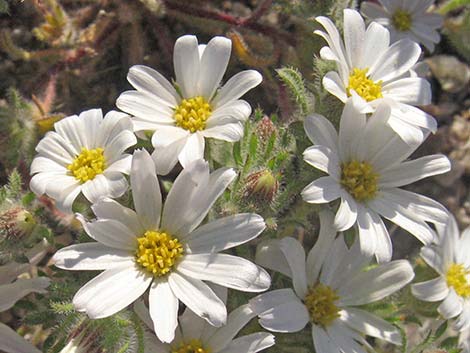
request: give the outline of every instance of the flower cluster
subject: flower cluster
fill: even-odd
[[[255,317],[263,328],[273,332],[296,333],[309,326],[316,353],[366,352],[370,347],[365,335],[401,345],[401,333],[395,326],[369,311],[366,304],[377,302],[401,290],[415,278],[412,265],[406,260],[393,260],[392,242],[384,218],[407,231],[424,244],[420,257],[440,275],[436,279],[411,285],[413,296],[424,301],[442,301],[437,311],[446,319],[455,319],[454,326],[461,333],[461,346],[468,350],[470,322],[470,229],[459,236],[457,225],[443,205],[427,197],[401,188],[418,180],[450,171],[450,162],[443,154],[409,158],[437,126],[435,119],[417,107],[431,103],[431,85],[413,71],[422,53],[417,40],[431,50],[439,38],[435,30],[441,23],[437,15],[425,14],[429,1],[409,1],[381,1],[383,8],[374,3],[363,3],[362,12],[373,21],[366,27],[359,11],[344,9],[343,39],[331,19],[319,15],[316,20],[323,29],[315,32],[327,42],[320,52],[321,58],[336,63],[336,69],[323,76],[323,88],[344,103],[338,128],[331,121],[335,118],[312,113],[303,120],[305,133],[313,145],[303,152],[304,161],[325,174],[304,187],[300,197],[307,203],[321,205],[320,229],[316,242],[307,255],[302,242],[290,236],[263,239],[258,244],[254,263],[233,250],[261,236],[267,225],[260,214],[225,211],[219,219],[211,211],[218,200],[231,191],[232,181],[242,179],[236,170],[226,165],[212,171],[213,162],[205,155],[206,138],[235,143],[243,138],[245,123],[253,111],[249,103],[239,98],[262,82],[261,74],[253,70],[242,71],[221,85],[231,55],[231,40],[217,36],[202,46],[195,36],[185,35],[176,41],[173,55],[175,78],[172,83],[155,70],[141,65],[131,67],[127,77],[134,89],[120,94],[115,105],[125,113],[112,111],[103,116],[99,108],[64,118],[35,147],[38,154],[31,164],[31,191],[51,197],[62,212],[71,213],[76,199],[81,192],[95,215],[84,212],[75,215],[92,241],[69,245],[57,251],[51,260],[57,268],[76,271],[103,271],[75,292],[72,306],[92,319],[108,318],[131,305],[145,326],[145,352],[178,353],[254,353],[275,345],[272,333],[256,332],[234,338]],[[263,169],[246,178],[245,196],[271,201],[282,186],[271,171]],[[18,281],[0,287],[0,311],[9,308],[20,295],[43,290],[47,282]],[[260,294],[227,314],[227,289]],[[13,337],[6,325],[0,328],[10,342],[0,348],[10,352],[25,351],[23,341]],[[271,288],[271,276],[264,268],[280,273],[292,283],[292,288]],[[150,140],[153,151],[130,149],[139,139]],[[182,168],[169,187],[162,177],[175,174],[178,162]],[[352,229],[353,240],[341,233]]]

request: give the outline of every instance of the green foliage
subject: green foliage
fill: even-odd
[[[9,5],[7,1],[5,0],[0,0],[0,14],[7,13],[8,15],[9,11]]]
[[[279,77],[288,88],[299,109],[302,116],[305,116],[312,112],[314,107],[314,99],[311,93],[308,92],[305,86],[304,80],[299,70],[293,68],[287,67],[283,67],[285,68],[277,69],[276,71]]]
[[[470,6],[470,0],[448,0],[441,5],[438,12],[444,15],[448,13],[461,7],[468,6]]]
[[[452,45],[458,52],[459,54],[467,60],[467,62],[470,62],[470,42],[468,39],[468,33],[470,33],[470,8],[466,8],[457,22],[450,25],[446,26],[444,32]]]

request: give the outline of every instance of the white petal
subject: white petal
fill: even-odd
[[[162,205],[162,198],[159,183],[157,177],[154,163],[151,157],[145,149],[135,151],[133,158],[130,179],[134,206],[140,221],[146,230],[154,230],[159,228]]]
[[[318,238],[314,246],[308,254],[306,262],[307,281],[308,285],[313,285],[317,282],[319,274],[325,258],[328,254],[334,240],[337,234],[337,230],[334,226],[334,216],[332,212],[328,210],[323,210],[319,212],[320,224],[320,230]],[[272,259],[275,261],[276,258]]]
[[[99,147],[96,143],[98,139],[100,129],[103,118],[101,109],[90,109],[79,114],[79,118],[83,120],[84,132],[84,137],[86,141],[85,147],[89,149]]]
[[[155,332],[160,341],[170,343],[172,342],[175,336],[175,331],[178,325],[178,309],[179,305],[178,298],[173,293],[170,286],[166,280],[154,281],[150,289],[149,298],[149,305],[150,315],[152,319]]]
[[[357,217],[357,205],[354,199],[346,192],[341,192],[341,202],[337,212],[335,216],[334,222],[334,226],[336,227],[338,231],[343,231],[348,229],[352,227],[356,221]]]
[[[125,225],[119,221],[111,219],[100,219],[93,222],[86,222],[82,217],[78,216],[77,218],[82,224],[87,234],[97,241],[107,246],[118,249],[131,251],[135,251],[137,244],[136,237],[141,235],[139,234],[135,234]]]
[[[361,16],[357,11],[349,9],[344,9],[344,40],[346,52],[349,61],[352,67],[356,67],[360,64],[362,60],[363,50],[363,46],[365,39],[365,26],[364,21]]]
[[[134,262],[134,255],[128,251],[115,249],[96,242],[90,243],[82,243],[69,246],[58,250],[53,256],[52,261],[55,266],[63,269],[72,270],[104,270],[125,265],[132,266]]]
[[[246,213],[225,217],[208,223],[198,228],[186,237],[186,242],[188,245],[191,253],[210,252],[214,253],[228,249],[247,242],[257,237],[265,228],[265,224],[263,218],[255,214]]]
[[[286,259],[284,255],[281,251],[279,246],[279,242],[277,239],[275,239],[264,241],[259,244],[257,248],[255,262],[260,265],[264,267],[281,273],[288,277],[292,278],[292,273]]]
[[[283,289],[279,289],[266,292],[255,297],[250,300],[249,303],[250,306],[254,312],[259,315],[266,311],[285,303],[292,302],[300,302],[297,296],[291,288],[285,288]]]
[[[211,348],[212,351],[217,352],[221,351],[230,344],[233,339],[238,333],[252,318],[256,317],[256,313],[251,309],[249,305],[242,305],[230,313],[227,318],[227,324],[221,328],[217,330],[213,336],[207,341],[207,346]]]
[[[313,144],[320,145],[324,146],[328,148],[332,151],[337,151],[337,142],[338,138],[336,130],[332,123],[327,119],[323,116],[318,114],[313,114],[305,118],[304,124],[304,128],[307,135]]]
[[[349,161],[352,155],[353,157],[354,155],[358,144],[365,143],[360,139],[365,129],[366,123],[366,116],[358,111],[355,107],[352,100],[348,100],[343,110],[340,122],[338,145],[339,143],[339,157],[341,161]]]
[[[67,188],[60,190],[56,190],[56,186],[60,188],[59,184],[65,180],[65,178],[56,178],[57,185],[53,186],[53,184],[49,183],[47,184],[46,193],[50,196],[56,200],[56,207],[60,210],[65,213],[72,213],[72,205],[74,201],[81,191],[81,186],[75,181],[71,180],[70,182],[72,185],[67,186]]]
[[[438,252],[434,246],[426,246],[422,248],[421,247],[420,255],[428,265],[432,267],[436,272],[442,275],[444,274],[444,271],[445,265],[442,258],[441,254]]]
[[[274,345],[275,344],[275,340],[273,335],[268,333],[262,332],[257,332],[259,333],[254,333],[240,337],[232,341],[228,346],[218,353],[240,353],[238,352],[255,353],[261,351]]]
[[[466,301],[463,306],[462,312],[461,313],[454,323],[455,329],[460,332],[470,329],[470,302]]]
[[[121,157],[125,150],[137,143],[137,139],[132,131],[127,130],[120,133],[113,139],[107,143],[104,147],[104,155],[107,165],[111,165]]]
[[[97,202],[100,198],[105,197],[109,197],[116,198],[121,196],[124,194],[128,187],[127,179],[120,173],[112,172],[106,172],[106,174],[101,174],[97,175],[94,179],[88,181],[83,184],[81,190],[85,197],[92,203]]]
[[[370,336],[382,339],[397,345],[401,345],[401,336],[397,328],[391,324],[377,316],[360,309],[352,308],[346,308],[341,313],[341,318],[345,321],[347,325],[360,332]]]
[[[177,164],[179,155],[186,143],[187,137],[184,137],[164,147],[156,147],[152,155],[156,168],[157,173],[160,175],[165,175],[169,173],[174,167]]]
[[[191,310],[196,314],[204,319],[214,326],[219,327],[226,323],[227,314],[225,305],[210,288],[202,281],[188,277],[183,276],[173,271],[168,277],[168,280],[172,290],[176,297],[184,303]]]
[[[342,193],[339,183],[333,178],[328,176],[326,177],[321,177],[317,179],[308,185],[302,190],[301,194],[304,201],[311,203],[326,203],[334,200],[340,197]]]
[[[123,267],[116,267],[107,270],[85,284],[75,295],[73,299],[73,304],[78,311],[85,312],[90,318],[95,319],[104,318],[112,315],[123,309],[135,301],[138,297],[142,295],[149,286],[153,278],[134,266],[131,267],[125,266]]]
[[[204,149],[205,145],[204,138],[202,134],[195,132],[197,133],[190,134],[186,141],[184,146],[178,155],[178,159],[184,169],[192,162],[196,160],[204,158]]]
[[[53,131],[46,133],[45,137],[40,141],[36,147],[36,151],[41,155],[52,160],[61,165],[66,166],[73,162],[73,160],[80,151],[81,150],[77,151],[70,143],[57,133]]]
[[[300,242],[295,239],[291,237],[285,237],[279,241],[279,247],[288,263],[291,272],[293,276],[293,286],[296,293],[301,299],[306,295],[307,291],[307,283],[305,261],[305,252],[303,247]]]
[[[67,169],[62,165],[48,158],[40,156],[36,156],[38,157],[35,157],[31,165],[30,169],[30,173],[33,174],[43,172],[52,172],[56,173],[65,174],[67,173]]]
[[[412,77],[408,78],[403,78],[384,85],[382,91],[384,97],[387,97],[399,102],[411,105],[426,105],[431,103],[431,87],[428,81],[422,78],[416,77]]]
[[[200,63],[199,94],[203,96],[209,101],[218,87],[227,67],[231,51],[231,40],[225,37],[216,36],[210,40],[204,50]]]
[[[101,147],[106,145],[122,132],[126,130],[132,132],[133,130],[133,126],[132,121],[128,115],[124,113],[112,110],[107,113],[101,122],[99,130],[96,136],[96,146]]]
[[[217,108],[222,106],[231,101],[239,99],[242,96],[248,91],[260,84],[262,80],[261,74],[254,70],[247,70],[238,73],[229,79],[222,87],[217,93],[216,97],[212,100],[212,104]]]
[[[134,116],[133,120],[134,124],[134,131],[149,130],[153,130],[157,128],[161,125],[170,125],[174,124],[173,114],[173,110],[165,104],[166,102],[153,95],[144,92],[134,91],[125,91],[120,95],[116,101],[116,106],[127,113]],[[144,125],[140,128],[139,121],[146,123],[147,126]]]
[[[312,325],[312,336],[315,349],[315,353],[316,352],[341,353],[340,348],[329,336],[321,326]]]
[[[127,154],[123,154],[116,160],[106,168],[106,173],[112,172],[110,173],[112,173],[116,172],[121,173],[128,175],[130,173],[132,160],[132,155]]]
[[[190,98],[197,96],[199,94],[198,89],[198,84],[200,76],[200,61],[198,49],[198,42],[196,37],[191,35],[186,35],[178,38],[174,46],[173,59],[176,81],[181,90],[183,97]]]
[[[365,272],[360,272],[349,281],[339,288],[339,293],[340,298],[336,305],[342,306],[353,305],[361,305],[377,301],[397,291],[410,282],[414,276],[413,269],[407,260],[397,260],[391,262],[385,263]]]
[[[375,255],[379,263],[390,261],[392,256],[392,246],[390,237],[386,227],[378,214],[370,210],[366,210],[359,213],[358,217],[359,239],[361,247],[361,251],[366,255]]]
[[[88,141],[84,124],[84,119],[80,118],[76,115],[62,119],[54,124],[54,127],[57,133],[62,137],[61,141],[69,141],[70,145],[69,147],[71,151],[78,155],[83,147],[88,147]],[[48,134],[45,136],[52,135],[53,134]]]
[[[455,317],[461,313],[463,308],[463,299],[457,295],[453,288],[449,288],[449,294],[439,306],[437,310],[445,319],[450,319]]]
[[[168,103],[169,106],[173,106],[177,105],[178,99],[178,95],[171,83],[158,72],[152,68],[142,65],[134,65],[129,70],[127,78],[133,87],[140,91],[143,91],[157,96]]]
[[[373,64],[377,57],[381,53],[385,52],[388,48],[390,43],[390,38],[389,31],[384,27],[376,22],[372,22],[367,28],[365,38],[365,42],[363,47],[363,51],[362,60],[358,67],[363,68],[370,68]],[[361,4],[361,8],[370,7],[380,7],[373,3],[369,2],[365,2]]]
[[[270,280],[260,288],[254,288],[257,290],[250,290],[253,283],[257,280],[259,273],[262,269],[251,262],[243,258],[226,254],[216,254],[194,254],[186,255],[182,261],[178,265],[176,270],[186,277],[212,282],[220,285],[226,287],[244,291],[262,291],[269,288]]]
[[[408,39],[403,39],[391,45],[376,61],[369,71],[370,78],[375,81],[381,80],[385,82],[400,76],[410,70],[418,60],[421,53],[421,50],[418,44]]]
[[[262,327],[268,330],[276,332],[298,332],[304,328],[310,320],[310,317],[307,308],[299,300],[283,303],[268,310],[259,315],[259,322]]]
[[[342,81],[338,73],[333,71],[326,73],[322,80],[323,87],[330,93],[335,96],[343,102],[345,102],[349,99],[345,88],[345,84]]]
[[[157,150],[161,149],[170,145],[175,142],[184,138],[186,138],[190,135],[189,131],[177,126],[160,126],[154,133],[151,140],[153,147]]]
[[[383,217],[391,221],[412,234],[424,244],[429,244],[435,239],[435,234],[431,228],[422,220],[417,217],[412,211],[404,208],[387,197],[387,193],[382,193],[381,196],[369,202],[369,207]]]
[[[415,214],[419,218],[429,222],[444,224],[448,221],[449,213],[444,206],[430,198],[405,190],[395,188],[383,193],[387,195],[387,199],[392,200],[399,205]]]
[[[337,155],[335,150],[330,150],[327,146],[316,145],[308,148],[304,151],[303,156],[304,159],[307,163],[320,170],[331,175],[334,179],[339,179],[340,175],[340,163]]]
[[[0,345],[0,350],[4,351],[7,353],[41,353],[41,351],[32,345],[10,328],[2,323],[0,323],[0,338],[1,336]]]
[[[397,187],[407,185],[427,177],[448,172],[452,168],[449,159],[443,155],[428,155],[414,160],[406,161],[395,166],[393,166],[383,171],[380,180],[379,185],[386,188]]]
[[[50,282],[49,278],[43,277],[28,279],[19,279],[12,283],[8,284],[0,285],[0,312],[10,309],[16,302],[25,296],[31,293],[46,293],[45,289],[49,286]]]
[[[417,298],[421,300],[433,302],[442,300],[447,297],[449,293],[449,289],[445,280],[441,277],[437,277],[437,278],[423,282],[417,283],[412,285],[411,289],[413,295]]]
[[[169,229],[170,226],[174,234],[178,234],[183,237],[188,234],[200,224],[207,214],[214,203],[236,176],[235,170],[228,168],[221,168],[212,173],[207,177],[209,170],[207,162],[199,160],[189,165],[178,177],[169,193],[166,201],[163,219],[163,227]],[[169,200],[172,200],[170,206],[168,206]]]
[[[190,206],[188,202],[195,197],[199,188],[204,188],[207,192],[209,177],[209,168],[208,163],[201,160],[198,160],[189,165],[188,167],[183,169],[176,179],[166,198],[162,218],[162,228],[167,230],[173,234],[178,234],[180,229],[186,226],[188,229],[191,225],[186,225],[185,222],[187,222],[186,213],[198,211]]]
[[[332,324],[325,328],[332,343],[339,348],[342,353],[366,353],[365,349],[358,342],[363,344],[366,340],[361,336],[356,331],[345,324],[340,320],[335,320]]]
[[[243,125],[238,122],[236,123],[231,123],[212,127],[201,131],[201,135],[208,138],[212,138],[221,140],[229,142],[234,142],[238,141],[243,137],[244,129]]]
[[[96,203],[91,206],[92,209],[97,218],[108,219],[112,219],[117,220],[126,225],[133,233],[138,234],[143,234],[144,230],[138,219],[137,215],[134,210],[128,208],[123,206],[117,202],[111,199],[103,198]]]
[[[250,105],[246,101],[242,100],[233,100],[216,109],[213,112],[209,118],[206,122],[206,129],[209,129],[213,127],[229,123],[242,122],[247,120],[251,114],[252,110]]]
[[[51,182],[55,182],[55,176],[63,176],[64,172],[60,172],[56,173],[40,173],[33,176],[30,181],[29,186],[32,192],[33,192],[38,196],[45,194],[47,189],[47,185]]]

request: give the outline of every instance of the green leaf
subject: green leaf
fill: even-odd
[[[240,167],[243,165],[243,161],[241,153],[241,145],[239,141],[238,141],[234,143],[233,148],[233,157],[235,162],[238,167]]]
[[[258,137],[254,134],[253,134],[250,139],[249,144],[249,153],[251,157],[252,160],[256,159],[258,143]]]
[[[438,328],[435,333],[435,339],[437,339],[441,337],[446,331],[447,329],[448,323],[446,320],[445,322],[441,324]]]
[[[264,159],[267,160],[270,156],[274,148],[274,146],[276,139],[276,132],[273,132],[267,142],[266,147]]]
[[[31,205],[31,204],[34,200],[36,196],[35,195],[33,192],[29,192],[23,196],[21,201],[22,201],[23,206],[27,206]]]
[[[280,78],[287,87],[296,103],[299,105],[302,115],[307,115],[311,110],[309,103],[307,90],[306,90],[303,78],[301,74],[297,69],[285,67],[275,70]]]

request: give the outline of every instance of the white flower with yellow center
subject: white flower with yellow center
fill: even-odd
[[[158,338],[164,342],[172,342],[177,324],[179,301],[183,302],[191,310],[214,326],[220,326],[226,323],[226,309],[224,304],[204,281],[243,291],[256,292],[266,290],[270,284],[270,277],[262,268],[240,257],[219,253],[257,237],[265,229],[265,223],[259,215],[246,213],[225,217],[200,226],[213,204],[235,177],[236,173],[232,169],[222,168],[210,174],[208,163],[202,160],[193,161],[177,177],[163,205],[162,198],[153,160],[145,150],[134,152],[130,177],[130,181],[135,211],[125,207],[112,200],[103,199],[91,206],[98,219],[90,223],[82,221],[86,233],[97,241],[69,246],[60,250],[52,258],[57,267],[70,270],[106,270],[86,284],[76,293],[73,302],[77,310],[85,312],[93,319],[107,317],[121,310],[133,302],[149,288],[150,312]]]
[[[427,10],[434,4],[434,0],[378,0],[380,5],[370,1],[361,3],[361,12],[368,18],[388,28],[390,32],[391,40],[396,41],[404,38],[408,38],[416,42],[421,43],[431,52],[434,50],[434,45],[440,41],[440,36],[437,30],[443,25],[443,17],[437,13],[432,13]]]
[[[97,201],[101,197],[119,197],[127,190],[128,184],[124,175],[129,173],[132,155],[123,153],[126,149],[134,145],[137,141],[132,129],[132,122],[126,114],[114,111],[108,112],[103,119],[101,109],[93,109],[81,113],[79,116],[69,116],[54,124],[55,131],[47,133],[45,137],[39,142],[36,148],[38,154],[34,159],[31,166],[31,172],[33,176],[30,183],[31,190],[38,195],[46,194],[56,200],[58,208],[66,212],[71,212],[72,204],[80,192],[92,203]]]
[[[352,102],[348,100],[343,111],[338,135],[330,122],[321,115],[313,115],[306,118],[304,126],[308,136],[315,145],[304,150],[304,160],[314,167],[328,174],[315,180],[301,191],[303,199],[310,203],[321,204],[340,199],[340,205],[336,214],[335,223],[339,231],[344,231],[356,224],[359,230],[359,239],[362,251],[368,254],[375,254],[379,262],[390,261],[392,254],[392,244],[387,230],[381,218],[384,217],[412,234],[425,244],[431,243],[434,238],[434,232],[426,222],[437,222],[443,224],[447,221],[447,212],[443,206],[430,198],[399,188],[430,176],[444,173],[450,170],[450,161],[443,155],[431,155],[412,160],[406,160],[420,144],[408,145],[386,124],[390,117],[390,107],[386,104],[379,105],[376,111],[368,118],[356,110]]]
[[[461,235],[454,217],[450,215],[447,224],[444,226],[437,227],[438,235],[437,244],[433,244],[422,248],[420,254],[427,264],[433,268],[440,276],[432,280],[412,285],[412,291],[413,295],[421,300],[433,302],[443,300],[438,308],[438,312],[446,319],[456,318],[454,325],[457,331],[463,332],[470,329],[470,228],[467,228]]]
[[[393,325],[374,315],[358,307],[384,298],[399,290],[411,281],[414,275],[411,265],[405,260],[399,260],[379,265],[364,272],[365,267],[369,265],[371,258],[362,254],[357,242],[348,250],[342,235],[336,238],[336,230],[333,224],[333,215],[328,211],[321,211],[320,216],[320,236],[306,258],[302,245],[295,238],[287,237],[280,240],[273,240],[259,244],[255,261],[262,266],[281,273],[292,279],[294,290],[288,288],[276,290],[261,294],[250,301],[251,308],[259,315],[259,324],[266,329],[277,332],[298,332],[310,323],[315,351],[324,353],[331,352],[347,352],[366,353],[364,346],[369,347],[363,335],[379,338],[397,345],[401,345],[401,338],[398,331]]]
[[[10,309],[18,300],[31,293],[45,293],[50,282],[48,278],[43,277],[30,279],[18,279],[11,283],[18,275],[26,270],[25,267],[15,263],[8,265],[0,266],[0,312]],[[0,351],[11,353],[40,353],[40,350],[33,346],[13,330],[4,324],[0,322]]]
[[[219,85],[227,67],[231,51],[231,41],[224,37],[215,37],[206,45],[199,45],[196,36],[188,35],[178,38],[175,44],[173,56],[175,75],[175,87],[158,72],[148,67],[139,65],[130,68],[127,79],[137,91],[126,91],[119,96],[116,103],[117,107],[133,116],[134,131],[155,131],[152,138],[152,143],[155,148],[154,156],[158,174],[167,174],[179,161],[184,168],[193,160],[204,158],[205,138],[213,138],[231,142],[238,141],[243,135],[243,122],[251,115],[251,107],[247,102],[239,98],[262,81],[261,75],[255,70],[242,71],[231,78],[219,90]]]
[[[263,332],[259,332],[235,338],[240,330],[253,319],[257,316],[248,305],[242,305],[228,314],[226,325],[219,328],[210,325],[203,319],[196,315],[187,308],[179,318],[179,326],[176,330],[175,338],[172,342],[166,343],[162,342],[152,334],[147,335],[144,347],[146,353],[256,353],[274,345],[274,335]],[[138,301],[134,307],[137,314],[146,325],[153,330],[153,324],[148,310],[145,306],[142,301]],[[211,285],[211,287],[225,304],[227,292],[220,287]]]
[[[322,48],[320,52],[322,59],[336,61],[338,72],[332,71],[327,73],[323,79],[323,85],[326,90],[344,102],[352,99],[357,108],[364,113],[372,113],[385,98],[393,106],[391,118],[388,123],[407,143],[421,142],[427,130],[434,132],[437,128],[437,124],[434,118],[413,106],[430,104],[431,100],[431,89],[429,83],[424,79],[413,75],[410,71],[420,58],[421,50],[418,44],[408,39],[404,39],[390,45],[389,31],[378,23],[372,22],[366,29],[363,19],[356,10],[346,9],[344,13],[344,43],[341,38],[339,32],[330,19],[320,16],[315,19],[325,28],[326,32],[318,30],[314,32],[326,40],[328,46]]]

